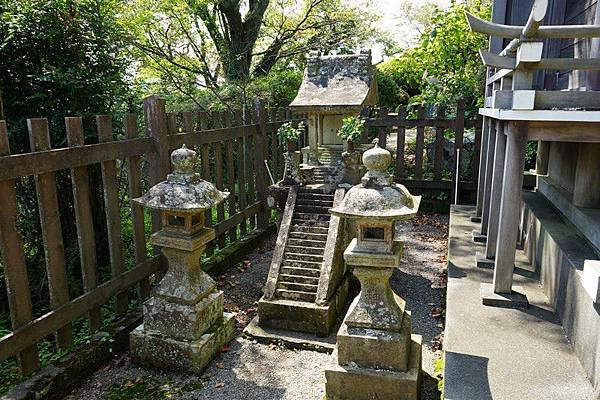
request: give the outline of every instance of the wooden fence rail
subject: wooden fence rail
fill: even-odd
[[[435,118],[426,118],[425,107],[419,107],[416,112],[416,118],[409,118],[406,110],[402,109],[396,114],[390,114],[383,108],[376,110],[364,110],[361,114],[364,119],[365,132],[362,139],[364,143],[370,139],[369,131],[374,131],[379,140],[380,145],[384,147],[389,144],[388,135],[392,132],[396,133],[394,173],[395,181],[400,182],[415,192],[420,193],[424,190],[431,191],[450,191],[451,202],[455,200],[456,174],[457,153],[459,157],[461,175],[458,186],[459,192],[463,189],[472,190],[477,180],[481,134],[481,121],[477,119],[465,120],[465,113],[464,102],[460,101],[457,105],[453,118],[447,118],[447,110],[439,108]],[[463,154],[465,128],[474,130],[474,141],[470,159],[466,160]],[[408,151],[407,130],[416,128],[414,133],[414,143],[410,143],[414,151],[414,156],[409,157]],[[452,153],[449,160],[444,160],[444,143],[452,140]],[[449,131],[453,133],[450,138],[446,136]],[[427,152],[427,144],[432,148]],[[449,165],[445,168],[445,162]],[[377,116],[368,116],[373,114]]]
[[[282,157],[283,147],[276,135],[277,128],[292,114],[282,109],[266,110],[261,102],[256,102],[252,110],[227,112],[165,113],[165,100],[152,95],[144,101],[144,137],[138,137],[138,117],[133,114],[127,115],[122,124],[125,140],[116,140],[112,116],[96,116],[97,144],[84,144],[84,124],[79,117],[65,117],[66,140],[68,147],[51,150],[48,121],[43,118],[28,120],[31,153],[10,155],[7,124],[0,120],[0,253],[4,268],[12,327],[12,332],[0,338],[0,362],[16,355],[21,372],[27,375],[40,367],[37,343],[53,334],[58,348],[68,348],[73,343],[71,324],[78,318],[87,318],[92,332],[102,328],[101,306],[112,303],[117,314],[126,312],[131,302],[132,289],[137,286],[139,299],[144,300],[150,293],[150,276],[164,267],[164,260],[158,252],[153,255],[148,254],[145,215],[142,207],[131,202],[132,198],[139,197],[148,186],[165,179],[170,168],[169,157],[172,150],[184,144],[197,150],[202,160],[198,168],[204,177],[232,195],[213,213],[209,210],[207,221],[217,232],[211,249],[221,249],[255,229],[264,229],[270,219],[265,199],[268,180],[264,160],[268,160],[271,171],[278,177],[282,175],[283,163]],[[15,181],[27,176],[34,176],[43,241],[51,310],[36,317],[33,309],[22,236],[18,228],[19,210]],[[73,193],[73,206],[82,276],[83,294],[70,299],[57,189],[56,177],[63,169],[69,172]],[[93,223],[89,167],[100,165],[111,276],[107,281],[99,282],[97,253],[98,235]],[[130,208],[133,251],[133,267],[126,269],[123,248],[122,206]],[[160,230],[160,219],[153,215],[152,231]],[[123,183],[118,172],[124,168],[126,176]],[[126,196],[130,203],[120,202]]]

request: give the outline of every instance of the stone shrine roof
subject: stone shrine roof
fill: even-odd
[[[308,57],[304,79],[297,95],[289,106],[301,110],[314,109],[323,109],[327,110],[340,109],[360,109],[364,106],[375,104],[377,99],[377,88],[374,76],[374,67],[372,66],[370,50],[362,50],[359,54],[321,56],[316,52],[311,52]]]

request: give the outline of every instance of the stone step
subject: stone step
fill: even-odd
[[[326,239],[324,240],[318,240],[302,239],[288,238],[287,242],[288,246],[292,246],[301,247],[306,246],[314,248],[319,248],[324,249],[326,244]]]
[[[276,289],[276,293],[277,297],[285,299],[294,300],[304,301],[309,302],[314,302],[316,299],[316,293],[312,293],[300,291],[296,291],[283,289]]]
[[[333,199],[334,195],[333,193],[325,193],[322,191],[314,188],[300,187],[298,191],[298,197],[308,196],[311,197],[325,197]]]
[[[288,252],[287,249],[284,253],[284,259],[287,260],[294,260],[307,261],[321,264],[323,260],[323,255],[308,254],[306,253],[298,253]]]
[[[307,233],[314,234],[319,234],[328,235],[328,227],[329,223],[324,221],[323,226],[315,225],[307,225],[309,224],[298,225],[298,224],[290,226],[290,233],[294,233],[303,234]]]
[[[316,247],[309,247],[306,245],[295,245],[289,242],[286,246],[284,254],[288,252],[290,253],[299,254],[310,254],[322,256],[324,252],[324,245],[322,248]]]
[[[310,240],[315,241],[321,241],[325,242],[326,241],[328,236],[327,233],[320,233],[300,232],[296,232],[290,231],[288,237],[290,239]]]
[[[318,206],[327,208],[331,208],[333,205],[333,199],[329,200],[324,200],[316,198],[300,198],[302,199],[297,199],[296,206],[300,205],[309,206]]]
[[[323,228],[327,231],[329,226],[329,221],[308,220],[306,219],[292,219],[292,228],[314,227]],[[294,229],[291,230],[294,231]]]
[[[282,260],[282,267],[297,268],[308,269],[320,271],[321,270],[322,262],[317,262],[302,260],[298,260],[291,258]]]
[[[320,214],[320,213],[295,212],[294,212],[293,217],[292,215],[292,220],[302,220],[323,221],[329,221],[331,216],[327,213]]]
[[[296,267],[285,267],[281,266],[280,274],[291,275],[300,275],[306,277],[313,277],[317,279],[320,277],[320,269],[315,269]]]
[[[294,210],[296,214],[301,213],[314,214],[329,215],[329,208],[331,207],[325,207],[314,205],[309,205],[297,204]]]
[[[281,282],[296,283],[312,285],[318,285],[319,281],[319,277],[317,277],[310,275],[303,275],[285,274],[281,273],[279,278]]]
[[[318,285],[314,284],[298,283],[294,282],[290,282],[279,280],[277,286],[278,289],[284,289],[293,291],[297,291],[311,293],[316,293],[317,291]]]

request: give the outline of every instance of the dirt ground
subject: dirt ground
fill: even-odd
[[[325,385],[324,370],[331,361],[330,355],[311,351],[289,350],[276,345],[263,345],[238,336],[209,366],[202,376],[192,376],[142,368],[132,364],[127,353],[116,355],[110,363],[99,370],[79,388],[71,393],[65,400],[107,400],[126,399],[149,400],[169,399],[286,400],[323,400]],[[407,308],[412,311],[413,332],[423,336],[423,369],[422,400],[439,399],[434,361],[440,358],[444,325],[443,299],[446,280],[444,269],[446,264],[448,221],[448,215],[428,214],[419,216],[398,226],[398,232],[404,242],[404,253],[400,268],[394,272],[390,282],[395,291],[407,301]],[[276,237],[272,236],[266,239],[242,262],[218,276],[214,276],[225,295],[225,310],[237,313],[237,328],[239,334],[256,314],[256,303],[261,296],[268,272]]]

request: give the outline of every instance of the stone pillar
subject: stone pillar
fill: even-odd
[[[579,146],[573,196],[573,204],[578,207],[593,208],[600,208],[600,143],[581,143]]]
[[[318,137],[319,117],[317,113],[311,112],[308,119],[308,135],[309,147],[308,164],[314,166],[319,165],[318,156]]]
[[[521,205],[524,163],[527,138],[527,127],[525,123],[509,122],[506,141],[505,163],[498,229],[498,239],[496,249],[496,255],[494,268],[493,287],[495,293],[511,293],[519,220]]]
[[[353,272],[361,283],[361,292],[352,303],[337,335],[337,351],[334,355],[334,364],[325,370],[327,398],[333,400],[350,400],[369,399],[392,400],[416,400],[420,392],[421,353],[421,336],[411,334],[412,327],[410,314],[405,310],[405,301],[395,294],[390,287],[389,280],[395,267],[400,264],[401,246],[397,241],[393,251],[389,253],[357,251],[357,238],[353,240],[344,253],[344,258],[348,265],[354,265]]]
[[[478,267],[493,267],[493,262],[495,255],[498,232],[498,226],[502,188],[502,183],[504,168],[506,137],[504,133],[504,122],[497,121],[494,158],[491,191],[488,225],[486,247],[485,254],[477,254],[477,263]]]
[[[475,216],[473,222],[481,222],[481,218],[483,207],[483,203],[485,187],[485,177],[486,171],[485,171],[487,163],[486,159],[487,151],[487,145],[489,137],[489,131],[488,127],[489,121],[489,117],[483,117],[482,126],[482,133],[480,153],[477,193],[476,210]]]

